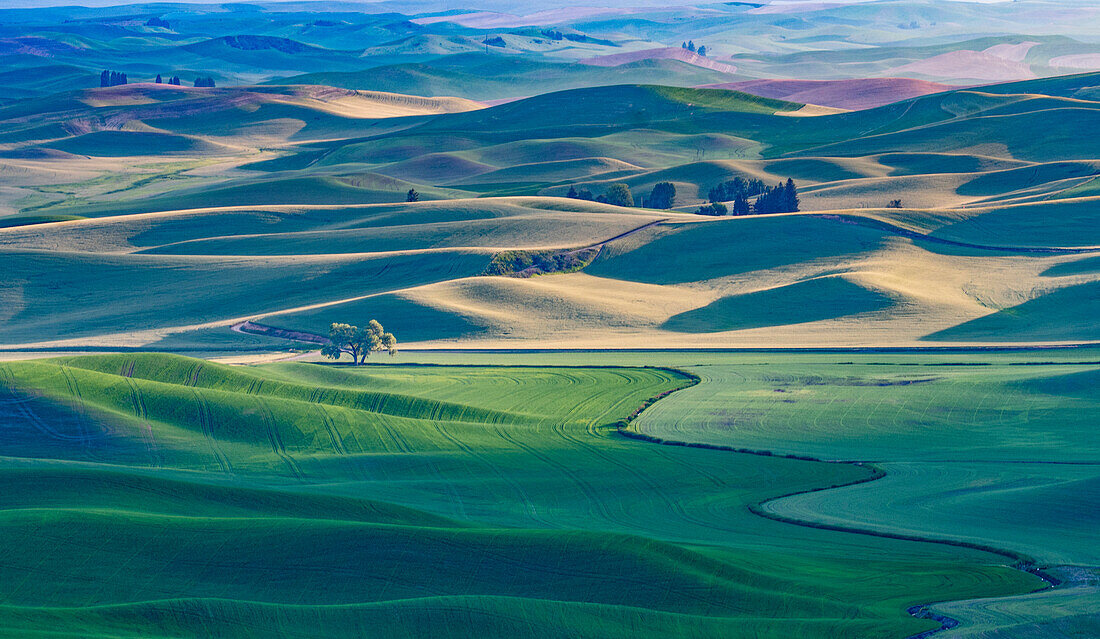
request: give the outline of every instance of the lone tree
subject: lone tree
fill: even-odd
[[[742,193],[739,193],[734,196],[732,209],[734,216],[749,215],[751,210],[749,202],[746,196]]]
[[[672,209],[676,195],[675,186],[670,182],[660,182],[655,184],[646,203],[649,208],[662,209]]]
[[[163,84],[162,77],[159,73],[156,77],[155,82],[157,84]]]
[[[370,353],[375,352],[386,351],[392,356],[397,353],[397,343],[393,334],[386,332],[380,323],[372,319],[364,328],[344,323],[333,323],[330,328],[329,338],[330,342],[321,348],[322,356],[338,360],[342,354],[349,354],[352,358],[353,364],[358,365],[365,362]]]
[[[625,207],[634,207],[634,200],[628,185],[624,183],[615,183],[610,185],[606,193],[605,197],[608,204]]]
[[[410,188],[406,195],[406,202],[418,202],[420,198],[420,194],[414,188]]]
[[[800,200],[797,194],[797,189],[792,179],[789,177],[783,190],[783,206],[786,212],[798,212]]]

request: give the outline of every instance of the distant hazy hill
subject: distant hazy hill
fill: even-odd
[[[950,85],[906,78],[870,78],[847,80],[756,80],[709,85],[707,87],[741,91],[760,96],[810,104],[814,104],[853,110],[876,107],[911,98],[957,88]]]
[[[667,47],[606,55],[580,60],[581,63],[599,66],[612,67],[644,60],[678,60],[696,66],[724,73],[733,74],[737,72],[737,67],[731,64],[717,61],[680,47]]]
[[[647,59],[612,67],[560,62],[541,61],[525,57],[476,53],[466,53],[438,59],[429,63],[402,64],[350,72],[313,73],[285,78],[270,83],[309,84],[387,91],[419,95],[450,95],[485,100],[519,97],[566,89],[624,83],[656,83],[680,86],[707,84],[728,80],[728,74],[687,64],[678,60]]]

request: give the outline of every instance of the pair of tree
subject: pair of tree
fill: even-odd
[[[411,187],[406,194],[406,202],[412,203],[413,202],[418,202],[420,199],[420,193]]]
[[[110,87],[122,85],[126,85],[128,82],[126,74],[113,71],[105,70],[101,72],[100,81],[100,87]]]
[[[209,77],[201,77],[197,78],[194,82],[194,87],[207,88],[215,88],[215,82],[213,78],[208,76]]]
[[[566,196],[567,198],[589,201],[594,201],[595,197],[589,189],[583,188],[578,191],[572,184]]]
[[[397,353],[397,343],[393,334],[386,332],[380,323],[372,318],[364,328],[344,323],[333,323],[330,328],[329,338],[330,342],[322,347],[321,352],[323,356],[337,360],[344,354],[351,355],[353,364],[358,365],[362,364],[372,352],[386,351],[392,356]]]

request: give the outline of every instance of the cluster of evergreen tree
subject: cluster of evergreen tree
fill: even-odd
[[[796,187],[793,180],[789,178],[785,184],[781,183],[774,187],[769,187],[757,199],[752,210],[758,214],[798,212],[799,200]]]
[[[128,82],[126,74],[113,71],[105,70],[101,72],[100,81],[100,87],[110,87],[122,85],[126,85]]]
[[[180,86],[181,82],[178,76],[174,76],[168,79],[167,84],[176,86]],[[159,73],[156,77],[155,82],[156,84],[160,84],[164,83],[162,77]]]
[[[158,27],[166,29],[170,28],[169,22],[158,17],[153,17],[148,19],[145,26],[154,27]]]
[[[198,77],[194,82],[194,87],[205,88],[215,88],[215,82],[212,77]]]
[[[503,48],[507,47],[506,41],[500,36],[495,36],[491,38],[487,36],[483,39],[482,43],[487,46],[491,46]]]
[[[698,49],[693,41],[690,40],[681,44],[682,48],[699,55],[705,57],[707,54],[707,50],[705,46],[699,46]]]
[[[726,181],[709,190],[708,199],[712,203],[732,202],[732,215],[746,215],[750,213],[749,198],[765,192],[768,188],[761,180],[755,179],[746,180],[739,176],[731,180]]]
[[[781,183],[772,188],[767,186],[760,180],[737,177],[732,180],[723,182],[710,190],[708,196],[710,203],[699,208],[695,213],[703,215],[740,215],[772,213],[797,212],[799,203],[796,187],[792,179],[788,179],[785,184]],[[755,203],[750,204],[749,198],[757,195]],[[731,202],[731,207],[726,207],[725,202]]]
[[[540,31],[543,36],[555,41],[560,41],[564,39],[564,35],[561,31],[552,29],[548,29]]]

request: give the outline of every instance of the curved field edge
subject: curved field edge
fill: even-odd
[[[724,565],[720,566],[703,556],[713,551],[708,551],[702,554],[689,548],[675,549],[670,544],[622,536],[607,537],[606,532],[598,533],[594,530],[592,535],[583,535],[576,533],[564,536],[579,542],[584,538],[592,540],[593,544],[609,544],[605,550],[587,556],[595,563],[587,565],[591,569],[593,565],[606,561],[606,554],[611,551],[617,557],[624,561],[629,560],[629,553],[625,554],[629,547],[636,548],[638,559],[645,559],[645,561],[626,561],[635,566],[630,572],[636,572],[638,568],[647,571],[664,571],[660,581],[650,586],[657,586],[657,591],[653,591],[649,586],[640,588],[641,592],[621,599],[613,594],[605,592],[598,595],[604,605],[625,605],[634,607],[667,609],[662,607],[661,602],[662,597],[667,598],[669,593],[662,594],[661,591],[668,587],[668,581],[661,585],[664,579],[674,577],[673,581],[677,584],[690,585],[680,583],[685,580],[696,579],[693,575],[697,571],[689,570],[686,575],[681,570],[665,571],[660,565],[652,564],[654,559],[660,559],[652,557],[654,550],[664,558],[662,565],[676,562],[685,561],[687,565],[697,566],[701,562],[706,565],[712,565],[720,570],[703,572],[698,575],[698,579],[702,579],[708,574],[722,575],[723,583],[714,582],[710,577],[706,577],[703,583],[715,585],[707,587],[716,587],[721,586],[727,590],[725,595],[716,599],[715,602],[726,602],[712,610],[720,620],[715,623],[725,623],[732,616],[736,618],[732,623],[734,629],[761,627],[770,623],[772,631],[778,631],[777,626],[782,626],[784,636],[792,629],[800,628],[805,631],[812,631],[818,635],[828,635],[827,628],[831,627],[838,632],[844,628],[858,633],[858,636],[867,636],[876,626],[881,630],[883,624],[888,624],[888,617],[891,624],[897,625],[897,621],[893,620],[892,610],[898,609],[894,604],[902,593],[895,593],[887,598],[890,602],[870,602],[871,607],[878,605],[879,613],[883,612],[883,608],[888,608],[892,612],[887,616],[876,615],[869,618],[855,619],[855,627],[846,619],[843,625],[839,625],[839,619],[834,619],[833,616],[844,617],[849,617],[850,613],[845,612],[850,609],[853,614],[857,608],[846,608],[842,598],[834,600],[835,595],[830,597],[825,597],[820,604],[815,604],[814,609],[827,602],[833,602],[828,604],[829,613],[812,615],[813,623],[800,614],[792,616],[789,612],[783,612],[783,610],[774,610],[774,614],[768,619],[764,619],[757,608],[750,604],[754,602],[759,603],[764,601],[772,602],[775,592],[785,593],[782,598],[783,603],[795,604],[794,599],[799,598],[790,594],[799,592],[798,588],[781,586],[781,591],[768,590],[778,584],[771,584],[774,580],[763,584],[763,590],[751,586],[751,582],[745,581],[744,577],[749,575],[736,566],[744,561],[744,558],[735,558],[733,553],[727,553],[728,557],[718,554]],[[656,367],[650,367],[652,372],[645,376],[654,378],[649,382],[657,386],[642,387],[641,392],[630,393],[624,398],[615,393],[616,397],[604,394],[600,395],[605,399],[599,400],[598,406],[591,406],[585,409],[584,414],[576,417],[583,417],[583,420],[570,420],[569,425],[574,437],[578,434],[584,434],[584,429],[588,430],[593,436],[602,437],[606,434],[614,434],[614,430],[609,431],[604,427],[608,425],[608,421],[618,416],[627,415],[631,408],[637,406],[640,400],[641,405],[632,412],[631,416],[637,416],[644,407],[652,405],[656,401],[672,392],[672,386],[685,387],[692,384],[694,379],[689,375],[673,374],[666,368],[660,368],[661,374],[657,375]],[[233,386],[238,389],[240,394],[249,395],[265,395],[269,397],[279,394],[279,383],[287,382],[289,377],[298,377],[300,381],[305,378],[309,383],[327,386],[335,386],[342,379],[347,382],[350,374],[355,377],[362,375],[375,380],[371,385],[376,387],[380,384],[385,383],[386,379],[377,375],[385,372],[385,367],[378,366],[374,371],[356,371],[349,367],[321,366],[312,366],[297,364],[284,364],[268,367],[266,372],[275,378],[261,386],[256,386],[253,379],[231,379],[239,372],[235,370],[226,371],[226,375],[217,375],[217,382],[224,385]],[[367,530],[386,531],[392,535],[410,535],[411,531],[406,527],[366,526],[359,524],[351,526],[343,522],[330,520],[329,522],[322,522],[316,521],[310,522],[308,539],[316,540],[332,540],[332,550],[346,549],[360,555],[366,551],[348,545],[351,540],[344,538],[349,535],[360,536]],[[75,542],[79,541],[78,530],[90,528],[86,526],[73,526],[74,522],[85,521],[94,521],[106,522],[106,530],[111,530],[111,527],[122,532],[126,532],[132,537],[132,531],[119,530],[117,524],[118,513],[103,513],[102,509],[98,513],[74,513],[74,509],[67,508],[55,511],[51,517],[55,524],[52,528],[54,535]],[[198,521],[187,518],[172,517],[128,516],[135,526],[140,525],[153,530],[166,531],[166,522],[171,521],[175,530],[172,534],[162,538],[167,544],[166,548],[170,555],[174,545],[173,540],[177,543],[181,540],[189,538],[191,532],[197,532]],[[279,531],[284,535],[288,535],[288,527],[299,528],[301,519],[291,521],[284,519],[284,524],[279,525],[271,524],[262,524],[254,518],[243,519],[237,518],[231,519],[219,518],[201,526],[205,531],[204,536],[214,533],[218,535],[230,535],[241,526],[247,526],[253,528],[259,526],[265,531],[264,536],[270,536]],[[151,389],[158,388],[149,383],[142,381],[141,376],[163,376],[168,374],[154,368],[157,374],[151,375],[150,368],[140,366],[132,361],[143,359],[141,355],[137,357],[122,357],[122,359],[111,359],[111,357],[101,357],[97,363],[103,368],[124,373],[120,376],[128,379],[140,389]],[[208,385],[210,381],[202,376],[202,371],[196,372],[179,364],[188,364],[184,359],[175,360],[170,357],[165,357],[161,360],[143,362],[147,365],[155,364],[168,367],[168,372],[173,372],[177,381],[188,383],[201,383],[197,386]],[[133,387],[128,384],[119,385],[120,399],[133,402],[135,406],[141,406],[143,412],[151,411],[154,407],[151,403],[152,398],[133,393]],[[416,532],[416,536],[419,541],[411,545],[410,549],[419,547],[421,553],[426,543],[434,538],[449,539],[453,538],[459,533],[448,533],[436,532],[430,533],[425,530],[421,529]],[[695,459],[696,452],[689,455],[684,455],[678,452],[674,456],[685,463],[694,463],[703,462],[704,469],[713,469],[715,459],[724,457],[726,455],[709,455],[699,451],[703,458],[715,458],[710,461]],[[157,560],[155,552],[154,557],[144,559],[137,557],[130,558],[139,561],[131,565],[132,570],[139,574],[143,574],[142,565],[146,565],[146,570],[160,570],[161,560]],[[246,589],[242,592],[238,586],[227,592],[223,592],[222,597],[232,599],[250,599],[257,595],[263,596],[261,592]],[[327,600],[321,593],[312,596],[313,602],[321,604],[337,603],[341,601],[351,604],[361,603],[348,600],[355,594],[333,592],[340,595],[336,598]],[[516,543],[523,547],[529,547],[530,542],[548,539],[549,531],[542,533],[531,533],[531,535],[513,535]],[[26,511],[21,515],[14,515],[15,519],[11,519],[14,523],[14,528],[8,527],[17,531],[24,527],[23,521],[38,521],[38,516]],[[230,565],[241,560],[235,553],[243,552],[246,557],[257,550],[250,550],[246,547],[242,547],[225,555],[219,561],[229,561]],[[78,363],[68,359],[66,370],[89,379],[105,374],[85,370],[83,372],[71,364]],[[689,626],[684,626],[678,634],[701,636],[714,636],[716,631],[708,630],[694,630]],[[31,596],[28,599],[25,593],[20,595],[24,600],[20,603],[20,607],[43,601],[50,601],[50,596]],[[33,536],[25,536],[24,542],[27,550],[31,551],[35,548],[42,548],[42,540],[37,540]],[[699,608],[694,604],[683,608],[682,603],[665,602],[665,606],[672,604],[681,609],[667,611],[679,613],[691,613]],[[601,460],[595,462],[598,464],[619,466],[625,462],[616,462],[609,453],[614,451],[609,451],[601,455]],[[430,375],[423,375],[416,373],[414,377],[417,381],[417,385],[423,384],[422,378],[429,377],[428,388],[421,388],[421,394],[425,394],[430,397],[433,392],[430,381]],[[969,586],[970,596],[977,596],[989,585],[986,581],[981,583]],[[745,601],[731,609],[727,608],[731,601],[727,596],[735,592],[739,594],[737,598],[746,597]],[[286,598],[287,593],[274,593],[270,593],[284,604],[302,602],[296,602],[294,597]],[[165,588],[161,585],[161,592],[164,592],[160,597],[152,596],[140,597],[134,601],[151,601],[166,596],[173,596],[170,591],[165,593]],[[50,593],[50,583],[32,585],[32,592],[40,591],[44,594]],[[412,516],[418,518],[415,513],[398,513],[394,512],[387,515],[388,520],[399,519]],[[460,537],[464,539],[479,539],[486,537],[480,532],[463,532]],[[562,598],[562,591],[555,597],[551,592],[539,593],[539,599],[551,599],[551,601]],[[636,463],[642,459],[655,459],[652,453],[645,453],[634,458]],[[407,597],[400,596],[402,592],[394,592],[392,596],[386,591],[386,599],[402,599]],[[580,472],[584,472],[583,460],[579,458],[572,460]],[[294,542],[287,550],[292,550],[305,540],[291,539],[287,542]],[[619,447],[620,451],[627,452],[638,447],[629,444]],[[592,447],[591,443],[586,446],[592,450],[585,451],[585,455],[596,452],[595,450],[603,447]],[[809,483],[805,480],[813,480],[813,475],[805,475],[801,480],[802,485]],[[482,545],[476,543],[471,546],[471,551],[484,552],[477,549]],[[607,371],[621,371],[621,367],[604,367]],[[571,404],[575,396],[572,391],[569,396],[564,396]],[[628,487],[632,488],[636,494],[640,486],[631,483]],[[25,561],[31,561],[26,555],[34,556],[35,552],[23,553]],[[407,368],[396,367],[396,373],[404,372],[408,373]],[[639,590],[638,585],[646,585],[644,581],[627,590]],[[288,554],[284,552],[287,557],[298,557],[297,553],[292,552]],[[98,366],[90,366],[91,362],[86,361],[78,362],[92,368]],[[120,584],[127,589],[134,585],[128,584],[124,581]],[[741,618],[738,614],[747,616],[746,623],[742,623]],[[268,459],[277,462],[271,455],[273,453],[266,453]],[[231,596],[234,591],[248,596]],[[85,393],[83,401],[91,399],[90,394]],[[495,537],[503,539],[503,533],[494,533]],[[604,541],[596,543],[597,537],[605,537]],[[653,598],[646,596],[637,596],[646,594],[659,595]],[[141,535],[134,537],[135,543],[142,539]],[[129,548],[129,543],[123,543],[120,548]],[[751,519],[750,515],[746,514],[739,517]],[[543,554],[543,558],[535,563],[543,562],[547,554]],[[211,367],[211,372],[217,372],[217,367]],[[647,395],[653,394],[656,390],[661,390],[647,399]],[[363,584],[351,589],[353,591],[357,588],[364,588]],[[94,595],[99,598],[99,593],[89,593],[89,596]],[[657,452],[658,457],[669,453]],[[561,537],[561,533],[555,533],[554,538]],[[130,557],[128,550],[122,558]],[[401,456],[396,454],[392,459],[397,460]],[[270,416],[270,411],[261,411],[261,416],[266,412]],[[529,464],[536,461],[531,459],[524,464]],[[469,618],[470,613],[463,613],[464,617]],[[422,369],[423,373],[428,373],[427,367]],[[105,566],[99,566],[99,570],[106,570]],[[570,451],[580,451],[581,449],[571,448]],[[309,466],[305,466],[307,473],[311,470]],[[466,394],[462,397],[475,397],[472,395]],[[518,429],[513,433],[514,437],[519,433]],[[648,498],[644,494],[640,499],[644,500]],[[585,550],[575,546],[573,550]],[[794,609],[801,609],[803,605],[798,605]],[[658,385],[657,377],[663,378]],[[187,542],[194,547],[195,541]],[[1013,586],[1018,592],[1019,584]],[[296,390],[296,388],[284,387],[289,390]],[[455,399],[451,397],[442,397],[442,399]],[[201,548],[202,541],[196,540]],[[567,368],[580,368],[576,366],[568,366]],[[382,494],[381,498],[386,500],[386,495]],[[135,595],[141,595],[141,592],[135,591]],[[155,595],[155,592],[150,592],[146,595]],[[494,596],[501,593],[487,593]],[[675,589],[680,587],[676,586],[672,591],[681,592]],[[433,581],[439,581],[437,577],[433,577]],[[729,632],[719,632],[719,634],[729,634]],[[253,406],[245,405],[246,410]],[[749,570],[752,571],[752,564],[749,564]],[[127,365],[127,360],[131,361],[131,365]],[[199,552],[199,558],[205,553]],[[599,560],[602,554],[605,560]],[[382,596],[377,593],[370,596]],[[57,379],[60,384],[64,379]],[[590,469],[595,470],[595,466],[590,466]],[[737,582],[744,582],[740,587]],[[264,496],[253,496],[258,499]],[[68,382],[73,382],[70,376]],[[912,625],[904,627],[911,629]],[[263,562],[257,557],[256,561]],[[477,427],[479,431],[484,427]],[[830,622],[836,626],[829,626]],[[459,561],[455,558],[450,561]],[[637,366],[629,368],[642,368]],[[220,393],[226,393],[225,389]],[[582,560],[581,565],[586,564]],[[179,576],[187,576],[186,573]],[[716,575],[713,579],[719,579]],[[276,463],[276,474],[278,464]],[[17,563],[24,561],[20,559]],[[612,587],[613,591],[618,589]],[[273,443],[271,448],[275,448]],[[743,511],[742,507],[737,507]],[[272,561],[268,559],[262,561]],[[784,605],[784,610],[788,607]],[[357,562],[352,561],[353,565]],[[433,399],[441,399],[437,397]]]
[[[829,531],[872,536],[903,541],[938,544],[970,549],[997,555],[1012,561],[1011,567],[1041,579],[1044,585],[1026,594],[1032,594],[1060,586],[1063,581],[1041,569],[1033,557],[1022,553],[985,544],[945,538],[870,530],[856,527],[805,520],[775,513],[767,505],[786,498],[870,483],[886,477],[886,471],[873,463],[858,461],[823,460],[812,456],[789,454],[777,454],[772,451],[667,439],[646,434],[631,428],[631,424],[646,408],[675,392],[697,385],[703,381],[701,377],[688,371],[667,367],[662,369],[678,372],[688,379],[687,383],[653,397],[627,418],[615,424],[617,432],[626,438],[660,445],[707,449],[768,457],[777,457],[812,462],[849,465],[867,470],[869,475],[851,481],[799,490],[763,499],[748,505],[749,511],[758,516],[782,523]],[[934,612],[930,607],[937,603],[950,603],[954,600],[909,606],[906,612],[919,619],[929,619],[939,623],[940,627],[913,635],[910,639],[923,639],[941,631],[956,627],[960,623],[956,619]]]

